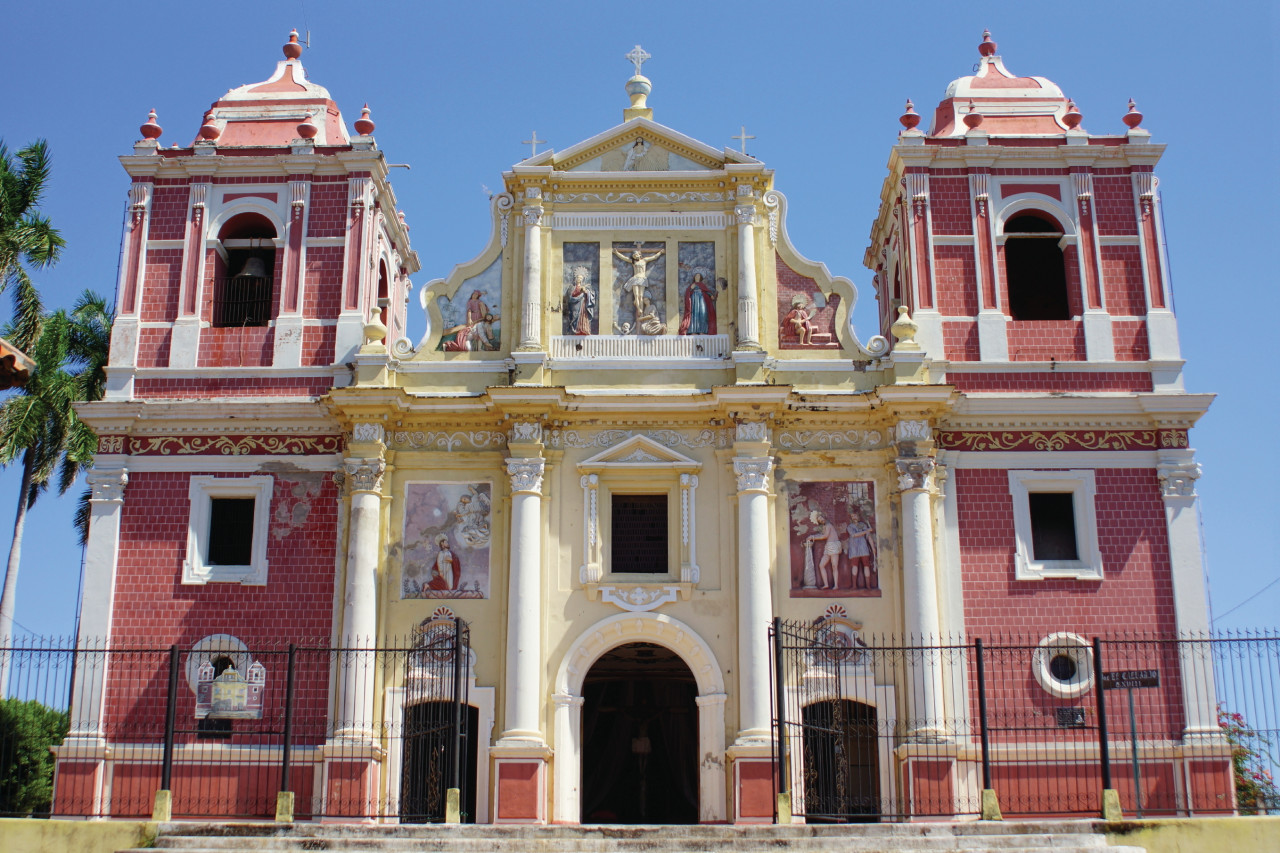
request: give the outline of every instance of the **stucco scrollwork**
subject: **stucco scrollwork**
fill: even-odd
[[[615,605],[629,612],[644,612],[653,610],[664,604],[677,601],[679,597],[679,587],[673,586],[651,587],[637,586],[628,588],[611,586],[604,586],[599,589],[601,600]]]
[[[343,469],[345,476],[345,483],[350,492],[380,492],[385,465],[381,459],[375,458],[356,458],[344,460]]]
[[[737,441],[752,442],[763,442],[769,440],[769,431],[767,425],[762,421],[741,421],[736,424],[735,437]]]
[[[707,448],[726,448],[730,443],[725,430],[705,429],[687,432],[668,429],[644,431],[613,429],[607,429],[592,433],[573,430],[557,430],[547,432],[547,445],[553,448],[584,449],[613,446],[637,435],[642,435],[664,446],[671,448],[682,446],[692,449]]]
[[[870,449],[882,446],[886,437],[880,430],[854,430],[804,430],[780,431],[777,435],[777,443],[781,448],[789,450],[827,449]]]
[[[541,423],[536,421],[517,421],[512,423],[510,430],[510,442],[541,442],[543,437],[543,427]]]
[[[353,428],[352,436],[355,442],[381,443],[384,441],[385,431],[382,425],[377,423],[358,423]]]
[[[506,463],[506,469],[511,482],[513,492],[528,492],[540,494],[541,492],[543,474],[545,469],[545,460],[536,458],[507,458]]]
[[[932,457],[908,457],[906,458],[897,458],[896,463],[899,489],[903,491],[925,489],[930,488],[930,476],[934,470],[936,462]]]
[[[397,448],[422,449],[434,449],[452,452],[466,444],[477,451],[504,446],[508,440],[505,433],[497,430],[441,431],[412,430],[410,431],[396,431],[390,434],[390,443]]]
[[[739,492],[756,491],[767,491],[769,480],[773,465],[773,459],[766,457],[739,457],[733,459],[733,466]]]
[[[895,429],[896,441],[900,442],[915,441],[927,441],[931,439],[931,430],[927,420],[902,420],[897,422]]]

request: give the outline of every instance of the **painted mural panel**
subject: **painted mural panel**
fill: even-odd
[[[451,352],[486,351],[498,351],[501,347],[501,299],[502,255],[480,274],[462,282],[452,299],[442,296],[438,301],[444,324],[444,328],[438,349]]]
[[[875,525],[874,483],[867,481],[790,483],[788,493],[792,597],[837,597],[879,595],[878,562]]]
[[[598,243],[566,242],[562,248],[562,265],[564,280],[562,319],[564,335],[593,335],[599,333],[599,279],[600,251]]]
[[[776,260],[777,284],[777,304],[779,323],[779,345],[781,349],[823,349],[840,347],[835,327],[835,318],[839,300],[839,294],[823,294],[813,279],[801,275],[791,268],[778,256]]]
[[[402,567],[402,598],[487,598],[489,594],[490,566],[491,500],[492,487],[490,483],[411,483],[406,488],[404,528],[404,557]]]
[[[679,290],[681,301],[679,333],[683,335],[692,334],[717,334],[717,310],[716,299],[719,288],[715,273],[715,242],[679,242],[678,247],[678,262]]]
[[[612,246],[614,281],[614,331],[619,334],[657,335],[666,334],[666,285],[665,244],[660,242],[614,242]]]

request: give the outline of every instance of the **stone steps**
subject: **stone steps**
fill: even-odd
[[[340,824],[208,823],[162,823],[152,849],[188,853],[282,853],[318,851],[329,853],[398,853],[402,851],[441,851],[445,853],[693,853],[774,851],[866,853],[957,851],[997,851],[1004,853],[1143,853],[1142,848],[1109,845],[1099,825],[1092,821],[1013,821],[997,823],[946,823],[760,826],[565,826],[419,825],[389,826]]]

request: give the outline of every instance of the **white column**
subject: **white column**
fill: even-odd
[[[337,721],[337,736],[341,738],[366,739],[372,736],[373,726],[376,625],[377,569],[380,544],[381,486],[385,467],[381,458],[354,458],[344,460],[344,470],[351,497],[343,620],[342,647],[348,651],[343,653],[341,661],[339,715]]]
[[[119,535],[123,493],[128,481],[127,471],[122,467],[107,468],[95,466],[86,477],[91,490],[89,530],[84,557],[84,580],[77,648],[79,652],[71,701],[69,742],[73,739],[91,739],[96,743],[105,743],[102,722],[103,695],[109,661],[106,652],[109,644],[119,546]]]
[[[541,192],[536,188],[529,188],[526,192],[526,197],[530,202],[522,210],[526,227],[522,303],[522,319],[519,348],[523,350],[541,349],[541,316],[542,310],[541,289],[541,225],[543,210],[540,200]]]
[[[1181,677],[1186,723],[1184,735],[1188,737],[1221,736],[1216,713],[1217,700],[1211,647],[1207,641],[1211,627],[1204,578],[1198,502],[1194,481],[1200,476],[1200,466],[1186,453],[1183,459],[1164,458],[1158,472],[1165,505],[1177,632],[1186,642],[1180,644]]]
[[[905,628],[910,644],[925,646],[941,643],[941,631],[934,540],[931,485],[930,480],[936,461],[931,457],[901,457],[896,460],[901,495],[903,572]],[[937,738],[943,731],[943,703],[942,660],[939,654],[922,653],[914,662],[909,683],[911,700],[910,718],[913,737]]]
[[[759,348],[758,293],[754,231],[756,220],[755,204],[745,204],[734,207],[738,225],[738,347]]]
[[[578,823],[581,819],[581,722],[584,697],[561,693],[553,695],[554,708],[555,790],[552,819],[557,823]]]
[[[771,737],[769,626],[773,617],[770,577],[770,541],[769,484],[773,463],[770,457],[737,457],[732,460],[738,488],[739,678],[739,731],[737,742],[767,742]]]
[[[702,758],[699,764],[700,821],[706,823],[724,822],[728,816],[726,798],[726,775],[724,765],[717,760],[707,761],[708,756],[718,759],[724,753],[725,731],[724,708],[727,696],[723,693],[698,695],[695,700],[698,708],[699,754]]]
[[[542,694],[540,672],[543,665],[541,645],[541,489],[545,463],[542,458],[508,458],[506,463],[512,489],[510,583],[509,589],[505,705],[505,729],[501,741],[543,743],[539,722],[539,707]]]

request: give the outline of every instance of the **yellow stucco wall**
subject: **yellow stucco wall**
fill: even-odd
[[[1111,844],[1143,847],[1150,853],[1220,853],[1225,850],[1234,853],[1272,853],[1280,849],[1280,816],[1261,817],[1199,818],[1117,822],[1107,826],[1108,839]]]
[[[149,847],[153,844],[157,824],[141,821],[96,821],[42,820],[18,818],[0,819],[0,853],[65,853],[70,850],[79,853],[108,853],[138,847]]]

